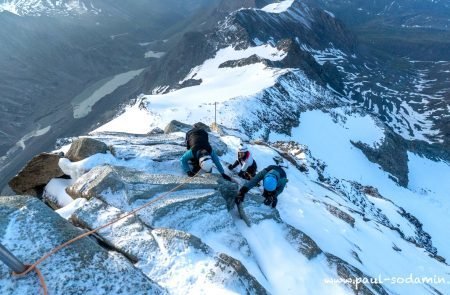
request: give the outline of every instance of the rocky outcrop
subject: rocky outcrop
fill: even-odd
[[[382,286],[381,282],[377,283],[375,279],[363,273],[362,271],[343,260],[338,257],[328,253],[326,255],[329,265],[335,267],[337,275],[344,280],[345,284],[350,287],[353,291],[355,295],[371,295],[376,294],[383,295],[387,295],[389,294]],[[359,280],[364,280],[361,282],[357,281]]]
[[[64,174],[58,165],[59,160],[61,156],[56,154],[42,153],[31,160],[27,164],[14,178],[9,181],[9,185],[13,191],[19,194],[23,194],[36,196],[42,193],[44,187],[51,179],[63,176]]]
[[[288,230],[288,234],[287,238],[291,244],[295,245],[296,250],[301,253],[310,260],[314,258],[323,253],[322,251],[312,238],[295,228],[289,225],[287,225]]]
[[[183,280],[185,271],[195,266],[189,262],[189,257],[193,251],[197,257],[201,257],[205,268],[205,275],[197,277],[195,272],[191,273],[190,277],[196,280],[197,284],[209,284],[223,286],[228,290],[240,293],[259,294],[267,294],[267,292],[247,270],[241,262],[223,253],[217,253],[198,238],[191,234],[180,230],[168,228],[155,228],[142,222],[140,217],[133,216],[119,222],[114,226],[114,230],[106,228],[99,233],[103,240],[116,250],[135,260],[146,271],[147,275],[154,278],[159,284],[166,285],[172,278]],[[92,199],[89,203],[74,213],[71,220],[86,228],[93,228],[122,216],[123,212],[97,199]],[[164,216],[169,216],[178,213],[182,207],[174,208],[173,203],[165,204]],[[178,218],[178,222],[185,223],[190,221]],[[208,202],[209,197],[203,199]],[[207,211],[201,214],[209,214]],[[187,261],[186,264],[179,261]],[[184,269],[181,273],[179,268]],[[156,214],[155,218],[161,215]],[[167,265],[172,267],[163,267]]]
[[[176,120],[172,120],[164,129],[164,133],[167,134],[177,132],[186,132],[193,128],[193,126],[180,122]]]
[[[337,207],[329,204],[325,204],[326,209],[331,213],[331,214],[347,223],[353,227],[355,226],[355,219],[349,214],[343,211]]]
[[[84,198],[89,199],[100,196],[103,193],[109,193],[113,194],[125,190],[125,184],[121,180],[118,173],[117,174],[116,169],[111,166],[100,166],[93,169],[79,178],[74,184],[66,188],[66,192],[73,198]]]
[[[140,294],[166,294],[165,290],[146,276],[121,255],[107,251],[90,238],[84,238],[54,254],[38,267],[43,274],[50,294]],[[34,262],[57,246],[81,234],[81,230],[72,225],[35,198],[24,196],[0,197],[0,238],[5,247],[26,263]],[[32,274],[22,279],[13,278],[11,272],[4,264],[0,262],[0,294],[36,294],[40,292],[36,277]],[[65,274],[62,280],[61,274]]]
[[[378,164],[386,171],[390,173],[395,177],[391,178],[406,188],[408,184],[408,167],[407,144],[403,138],[392,131],[387,126],[385,129],[385,137],[381,145],[375,148],[361,142],[352,142],[352,144],[363,152],[370,161]]]
[[[228,68],[241,67],[257,63],[262,63],[266,65],[273,65],[273,64],[270,60],[264,59],[255,54],[254,54],[250,56],[250,57],[237,60],[230,60],[223,63],[219,65],[219,68]]]
[[[109,202],[120,199],[121,204],[127,204],[135,201],[139,199],[147,199],[152,197],[157,194],[169,191],[179,187],[185,189],[197,190],[208,189],[219,189],[218,180],[222,177],[212,176],[199,176],[194,178],[190,178],[186,176],[180,176],[164,174],[149,174],[136,170],[123,167],[115,167],[106,165],[96,167],[81,177],[71,186],[67,190],[68,194],[74,198],[97,198]],[[115,206],[121,206],[116,203]]]
[[[65,156],[71,161],[74,162],[82,160],[91,156],[97,153],[106,153],[108,149],[107,145],[100,141],[87,137],[83,137],[73,141],[69,150]]]
[[[303,71],[308,77],[322,86],[326,88],[328,83],[333,89],[341,93],[344,87],[341,75],[335,66],[331,63],[327,62],[322,65],[319,64],[310,52],[301,49],[300,44],[293,39],[284,39],[277,43],[277,48],[286,52],[286,57],[279,62],[273,63],[282,68],[297,68]]]

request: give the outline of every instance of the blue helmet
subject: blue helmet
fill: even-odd
[[[269,192],[275,191],[275,190],[277,186],[277,179],[275,176],[271,174],[267,174],[264,179],[263,181],[264,189]]]

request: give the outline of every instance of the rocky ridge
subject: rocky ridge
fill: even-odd
[[[98,142],[102,142],[109,150],[106,154],[96,153],[78,162],[71,162],[67,159],[60,160],[61,169],[74,178],[66,190],[72,199],[85,201],[67,216],[69,224],[47,208],[43,211],[63,225],[56,226],[53,221],[47,221],[40,234],[49,236],[48,249],[73,236],[57,229],[63,227],[77,229],[69,223],[86,230],[95,228],[139,207],[156,198],[163,197],[148,207],[108,228],[102,229],[94,236],[97,244],[90,237],[85,241],[95,245],[93,252],[108,253],[125,261],[142,279],[142,284],[149,284],[159,292],[177,294],[188,292],[201,293],[205,290],[227,290],[240,293],[263,294],[271,293],[270,272],[264,265],[259,265],[259,252],[234,207],[234,199],[239,185],[222,180],[214,175],[204,175],[191,179],[183,176],[178,159],[184,151],[182,134],[174,127],[169,127],[175,133],[143,135],[119,133],[96,133],[80,139],[69,139],[75,147],[81,142],[101,146]],[[416,227],[416,236],[409,236],[409,230],[393,223],[390,215],[384,215],[370,199],[375,197],[383,199],[375,189],[355,183],[340,182],[326,177],[323,182],[318,182],[317,195],[306,198],[325,210],[330,218],[341,221],[356,230],[364,223],[371,224],[399,234],[406,243],[425,248],[439,263],[446,262],[437,256],[429,235],[422,229],[419,221],[403,209],[398,207],[399,215]],[[361,256],[365,251],[356,246],[353,253],[354,261],[348,261],[321,247],[312,237],[294,225],[287,223],[278,211],[262,206],[259,192],[256,188],[246,198],[244,210],[252,228],[258,231],[268,232],[273,225],[281,230],[273,233],[307,261],[323,261],[335,277],[354,282],[359,277],[371,278],[370,274],[365,273]],[[32,214],[33,209],[24,209],[24,203],[45,207],[38,199],[27,197],[3,197],[1,210],[5,211],[3,222],[9,225],[8,230],[1,232],[3,241],[14,252],[26,251],[28,242],[22,244],[21,249],[15,246],[18,238],[26,240],[26,236],[13,237],[7,233],[17,225],[17,209],[29,217],[24,221],[23,228],[33,227],[41,211]],[[296,157],[306,148],[281,142],[274,144],[264,144],[264,149],[280,155],[292,165],[290,169],[309,173],[320,170],[310,159],[307,166]],[[347,283],[347,290],[356,294],[391,294],[381,285]],[[48,280],[49,288],[58,292],[77,292],[82,289],[66,289],[79,284],[76,280],[69,285],[59,285],[53,281],[51,272],[52,260],[40,266]],[[215,147],[225,156],[230,148],[222,140],[228,136],[215,138]],[[56,261],[65,261],[67,253],[78,255],[78,247],[73,246],[55,256]],[[132,288],[142,288],[146,290],[151,287],[137,287],[138,281],[131,281],[121,286],[120,292],[131,292]],[[111,265],[93,265],[85,270],[88,282],[91,269],[97,267],[110,273]],[[31,256],[20,257],[32,262],[43,250],[38,250]],[[53,239],[49,233],[56,230],[62,239]],[[27,288],[38,288],[29,277]],[[396,241],[391,251],[401,251]],[[3,291],[13,294],[8,283]],[[173,126],[185,128],[182,124],[174,122]],[[13,279],[7,275],[3,278],[8,282]],[[251,147],[257,150],[258,143],[254,142]],[[144,166],[136,166],[137,162],[146,162]],[[320,197],[320,186],[326,197]],[[3,265],[1,271],[8,274]],[[183,287],[179,290],[175,281]],[[87,293],[93,291],[85,286]],[[218,135],[210,132],[211,138]],[[191,273],[188,279],[186,272]]]

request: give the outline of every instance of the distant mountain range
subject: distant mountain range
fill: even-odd
[[[403,152],[409,149],[417,149],[431,157],[448,159],[450,109],[448,60],[428,60],[428,54],[438,59],[447,55],[448,38],[426,43],[430,51],[401,31],[408,30],[413,37],[417,29],[413,26],[405,27],[398,6],[409,16],[414,10],[422,15],[437,14],[448,4],[442,2],[433,2],[434,9],[424,9],[426,1],[387,5],[371,5],[356,1],[334,2],[324,1],[313,5],[297,1],[292,4],[292,13],[285,14],[269,13],[263,14],[255,9],[239,10],[242,6],[252,8],[263,8],[269,1],[183,1],[174,1],[141,1],[126,3],[120,1],[83,3],[79,6],[96,8],[70,17],[56,13],[51,16],[22,17],[6,12],[0,13],[0,35],[7,45],[0,48],[0,76],[4,82],[0,87],[2,103],[0,120],[1,132],[4,138],[0,145],[0,152],[5,155],[0,159],[9,177],[16,172],[29,156],[19,152],[24,148],[34,148],[33,153],[46,148],[58,137],[80,134],[111,118],[120,106],[142,93],[164,93],[201,84],[202,80],[195,77],[185,79],[193,69],[216,55],[218,50],[231,46],[237,49],[268,43],[287,50],[289,58],[282,62],[264,61],[269,65],[282,69],[293,68],[303,71],[311,81],[331,90],[336,96],[377,117],[394,131],[392,135],[399,136]],[[288,133],[291,127],[296,125],[301,109],[289,108],[277,119],[271,114],[264,121],[265,110],[259,114],[263,124],[246,122],[249,133],[256,126],[274,127]],[[118,83],[90,106],[93,110],[81,118],[74,116],[72,104],[89,97],[102,85],[129,76],[129,80]],[[259,63],[261,57],[256,56],[249,59],[229,61],[223,66],[237,67],[241,64]],[[47,129],[48,142],[33,140],[33,134],[38,134]],[[351,15],[361,10],[370,11],[358,22],[352,21]],[[50,7],[65,10],[69,2],[56,2]],[[444,26],[440,30],[424,28],[437,34],[447,34]],[[296,77],[289,74],[283,78],[294,84]],[[424,50],[428,53],[420,59],[415,58]],[[401,55],[396,49],[407,50],[408,55]],[[388,23],[383,22],[387,17],[394,20]],[[405,179],[405,171],[397,171]],[[268,109],[270,99],[265,97]],[[23,158],[12,161],[16,155]],[[5,168],[7,163],[16,167]],[[418,46],[409,47],[411,42]]]

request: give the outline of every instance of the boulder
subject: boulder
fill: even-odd
[[[99,197],[103,193],[110,193],[123,192],[125,189],[125,185],[120,178],[114,167],[106,165],[96,167],[87,173],[82,176],[72,185],[66,188],[66,191],[68,195],[75,199],[78,198],[85,198],[89,200],[93,197]]]
[[[97,294],[101,295],[112,294],[167,294],[165,290],[146,276],[122,255],[115,252],[110,252],[103,248],[91,238],[83,238],[54,254],[38,266],[44,277],[50,294]],[[61,217],[37,199],[29,196],[15,196],[11,197],[0,197],[0,239],[5,247],[25,263],[33,263],[57,246],[83,233],[83,232]],[[41,293],[37,277],[33,273],[21,279],[13,276],[9,268],[4,264],[0,262],[0,294],[37,294]]]
[[[70,161],[74,162],[82,160],[91,156],[98,153],[106,153],[109,147],[104,143],[100,141],[91,138],[85,137],[87,138],[80,138],[73,142],[68,152],[67,152],[66,156]]]
[[[177,132],[186,132],[193,128],[192,126],[175,120],[173,120],[165,127],[164,132],[165,133],[167,134]]]
[[[221,156],[228,152],[228,146],[218,137],[210,133],[209,136],[209,142],[211,146],[214,150],[218,156]]]
[[[42,192],[44,187],[51,179],[63,176],[64,174],[58,165],[61,156],[59,155],[47,153],[41,153],[26,164],[26,166],[13,178],[8,183],[13,191],[18,194],[24,194],[36,196]]]
[[[218,189],[218,179],[222,178],[215,176],[189,178],[185,176],[181,176],[160,174],[150,174],[124,167],[116,167],[106,165],[96,167],[80,177],[74,184],[65,190],[73,198],[85,198],[90,199],[94,197],[109,203],[114,206],[118,207],[125,206],[139,199],[147,199],[161,193],[167,192],[177,187],[187,190]]]
[[[154,128],[146,134],[148,135],[163,134],[164,134],[164,130],[160,129],[162,128],[156,127]]]

